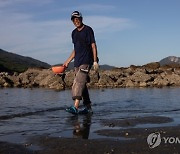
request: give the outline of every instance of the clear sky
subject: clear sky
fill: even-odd
[[[71,14],[75,9],[81,12],[83,16],[83,22],[94,29],[98,50],[100,60],[100,64],[107,64],[120,67],[125,67],[131,65],[142,65],[151,62],[158,61],[168,56],[175,56],[180,57],[180,0],[72,0],[74,1],[66,0],[0,0],[0,48],[10,52],[16,53],[24,56],[28,56],[51,64],[63,63],[69,56],[73,48],[71,37],[71,33],[74,27],[70,19]]]

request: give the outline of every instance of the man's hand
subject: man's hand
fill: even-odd
[[[64,65],[67,69],[69,64],[68,62],[64,62],[63,67]]]
[[[94,62],[93,65],[94,70],[97,71],[98,71],[99,67],[99,64],[96,62]]]
[[[74,59],[75,55],[75,51],[73,50],[69,58],[64,62],[63,66],[65,66],[67,68],[70,62]]]

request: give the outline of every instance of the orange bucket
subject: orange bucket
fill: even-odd
[[[55,74],[59,74],[64,72],[66,68],[66,66],[62,66],[64,65],[60,66],[52,66],[52,70]]]

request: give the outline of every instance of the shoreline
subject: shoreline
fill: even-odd
[[[162,140],[160,145],[159,146],[154,148],[150,148],[147,143],[147,135],[153,132],[160,132],[163,137],[180,137],[180,126],[174,126],[172,127],[162,127],[154,128],[150,130],[136,129],[128,129],[128,133],[130,136],[128,137],[132,137],[135,139],[129,140],[106,139],[92,139],[86,140],[84,139],[66,138],[51,137],[43,136],[35,137],[33,140],[32,138],[29,145],[23,145],[13,144],[5,142],[0,142],[0,153],[5,154],[7,153],[12,154],[50,154],[48,153],[55,154],[69,154],[73,153],[82,154],[87,153],[100,154],[104,154],[135,153],[178,153],[180,150],[180,143],[166,143]],[[38,148],[33,149],[33,146]]]
[[[175,143],[175,138],[180,138],[180,125],[173,126],[171,125],[172,119],[168,117],[158,116],[151,116],[149,117],[140,117],[128,119],[112,119],[105,121],[100,121],[100,125],[99,130],[93,132],[102,137],[94,139],[83,139],[83,133],[85,133],[85,129],[81,129],[80,131],[74,132],[76,136],[71,138],[63,137],[54,137],[46,135],[42,135],[32,136],[28,138],[26,143],[22,144],[16,144],[0,141],[0,153],[3,154],[20,154],[18,153],[25,154],[60,154],[58,153],[64,154],[68,154],[75,153],[79,154],[90,153],[97,154],[101,154],[137,153],[178,153],[180,150],[179,142]],[[161,142],[159,146],[152,148],[151,149],[147,142],[147,138],[150,134],[155,132],[161,134]],[[160,126],[154,127],[142,127],[144,128],[133,127],[140,124],[157,124]],[[166,122],[167,126],[161,127],[161,124],[165,124]],[[163,139],[166,138],[167,142]],[[172,140],[168,140],[169,137]]]

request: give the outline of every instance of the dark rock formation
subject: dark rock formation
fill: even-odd
[[[175,86],[180,86],[180,67],[174,67],[176,68],[168,67],[162,67],[157,63],[151,63],[141,66],[136,66],[132,65],[127,68],[118,68],[110,70],[100,70],[98,73],[92,70],[90,72],[90,82],[88,83],[88,87],[93,88],[101,88],[112,87],[110,88],[119,87],[152,87]],[[70,88],[72,87],[74,76],[74,71],[71,70],[64,73],[66,74],[57,75],[53,74],[52,69],[29,69],[21,74],[15,73],[11,75],[5,72],[0,72],[0,87],[42,87],[49,88],[57,90],[62,90]]]

